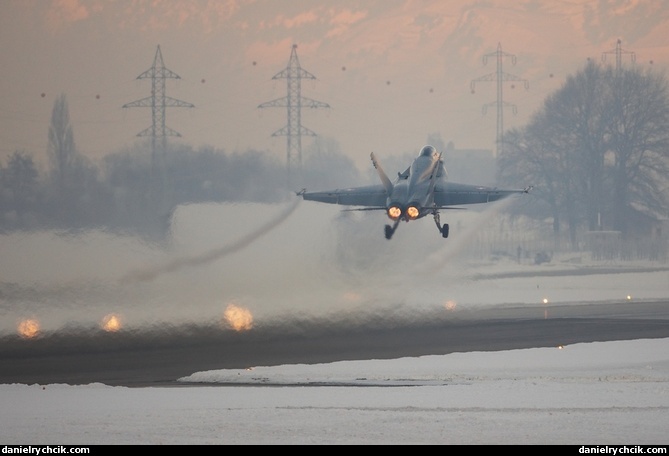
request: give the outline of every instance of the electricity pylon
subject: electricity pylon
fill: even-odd
[[[317,79],[314,75],[301,68],[296,51],[297,45],[293,44],[288,66],[277,74],[271,79],[287,79],[287,96],[260,104],[257,108],[282,107],[287,107],[287,125],[273,133],[272,136],[287,136],[287,186],[291,187],[291,171],[294,167],[301,172],[302,163],[301,136],[316,136],[316,134],[301,124],[301,107],[316,108],[330,108],[328,104],[301,96],[301,79]]]
[[[602,53],[602,62],[606,62],[606,54],[615,54],[616,58],[616,75],[619,76],[622,68],[622,54],[630,54],[632,63],[634,63],[636,59],[635,53],[631,51],[626,51],[622,50],[621,45],[621,41],[619,38],[617,41],[616,49],[612,51],[607,51]]]
[[[497,110],[496,152],[497,156],[501,151],[502,144],[501,140],[503,132],[503,107],[512,107],[514,115],[517,113],[517,106],[503,101],[503,81],[523,81],[526,89],[530,88],[527,80],[522,79],[517,76],[505,73],[502,68],[502,63],[503,57],[511,57],[513,66],[516,62],[516,57],[510,54],[504,53],[501,47],[501,43],[498,43],[497,51],[483,56],[483,63],[487,65],[487,58],[495,56],[497,63],[497,67],[496,72],[483,76],[471,81],[471,91],[474,93],[476,82],[487,81],[491,81],[495,80],[497,83],[497,97],[496,101],[487,104],[483,106],[483,114],[486,114],[488,106],[496,106]]]
[[[158,44],[152,67],[138,76],[136,79],[145,79],[150,78],[152,83],[151,96],[125,104],[122,108],[143,107],[152,107],[152,125],[138,134],[138,137],[151,136],[151,167],[152,187],[154,191],[154,202],[158,205],[158,209],[163,212],[170,209],[165,207],[166,201],[166,181],[165,158],[167,143],[167,136],[182,136],[178,132],[166,126],[165,119],[165,111],[167,107],[194,107],[193,104],[172,98],[166,95],[166,79],[181,79],[180,76],[165,67],[163,61],[160,45]],[[158,153],[157,143],[160,139],[160,153]]]
[[[152,145],[152,166],[155,166],[157,158],[157,140],[161,139],[160,151],[162,160],[166,150],[166,136],[174,136],[181,137],[180,133],[166,126],[165,119],[165,111],[167,107],[186,107],[191,108],[195,105],[179,100],[175,99],[166,95],[166,79],[181,79],[180,76],[165,67],[163,61],[160,45],[158,44],[152,67],[138,76],[136,79],[143,79],[150,78],[152,83],[151,96],[125,104],[122,108],[143,107],[151,107],[152,111],[152,125],[138,134],[139,137],[150,136]]]

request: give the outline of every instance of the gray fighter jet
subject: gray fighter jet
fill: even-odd
[[[383,210],[394,224],[385,226],[385,237],[390,240],[401,221],[408,222],[432,214],[437,227],[443,238],[447,238],[449,234],[449,224],[440,224],[439,209],[462,209],[452,206],[458,206],[494,202],[515,194],[528,193],[531,187],[520,189],[501,189],[490,187],[456,183],[448,181],[441,154],[432,145],[425,145],[420,151],[418,156],[404,172],[399,173],[395,180],[391,181],[382,168],[372,151],[371,160],[379,175],[382,184],[324,191],[309,192],[304,189],[297,193],[305,199],[324,203],[362,207],[345,210]]]

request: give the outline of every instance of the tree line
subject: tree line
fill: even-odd
[[[242,202],[277,203],[288,198],[285,162],[266,151],[253,150],[231,153],[207,145],[196,150],[187,145],[166,142],[156,151],[149,140],[139,141],[131,147],[105,156],[98,165],[77,150],[66,95],[62,94],[54,102],[48,134],[48,165],[46,171],[41,172],[32,156],[24,151],[16,151],[7,157],[6,163],[0,163],[0,231],[49,229],[76,230],[94,228],[160,237],[167,233],[171,213],[178,205],[208,202]],[[321,141],[313,152],[314,158],[307,161],[309,182],[331,182],[326,173],[328,165],[356,174],[354,164],[339,153],[319,152],[323,145],[329,150],[334,145]]]

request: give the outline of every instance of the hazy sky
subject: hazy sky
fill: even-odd
[[[395,0],[0,0],[0,95],[0,160],[6,165],[6,156],[22,149],[41,162],[46,156],[47,134],[54,101],[61,92],[67,95],[77,150],[94,159],[134,144],[138,133],[151,126],[151,108],[121,108],[124,104],[150,96],[151,81],[136,78],[151,67],[159,44],[166,67],[182,79],[167,79],[167,96],[193,104],[196,108],[167,108],[165,124],[183,135],[177,140],[196,147],[209,145],[231,151],[255,148],[286,156],[286,138],[270,136],[287,124],[286,108],[257,109],[259,104],[287,96],[286,79],[271,80],[288,65],[292,44],[296,44],[301,67],[318,78],[302,81],[302,96],[330,104],[330,109],[302,109],[302,125],[325,138],[333,138],[360,167],[369,166],[369,151],[376,151],[380,157],[417,151],[430,134],[437,133],[460,148],[494,148],[496,125],[496,97],[497,45],[508,55],[502,59],[502,70],[518,82],[505,82],[503,101],[517,107],[504,109],[504,127],[522,126],[547,97],[590,58],[615,63],[616,40],[622,40],[622,63],[666,69],[669,58],[669,11],[664,0],[467,1]],[[481,78],[472,94],[470,83]],[[304,149],[313,139],[303,138]]]

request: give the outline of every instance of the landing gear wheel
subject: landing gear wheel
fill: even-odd
[[[393,225],[385,225],[385,236],[389,241],[397,228],[401,220],[397,219]]]
[[[439,231],[442,235],[443,238],[447,238],[449,233],[449,225],[444,223],[443,227],[440,223],[440,218],[439,214],[436,210],[433,212],[434,220]]]

